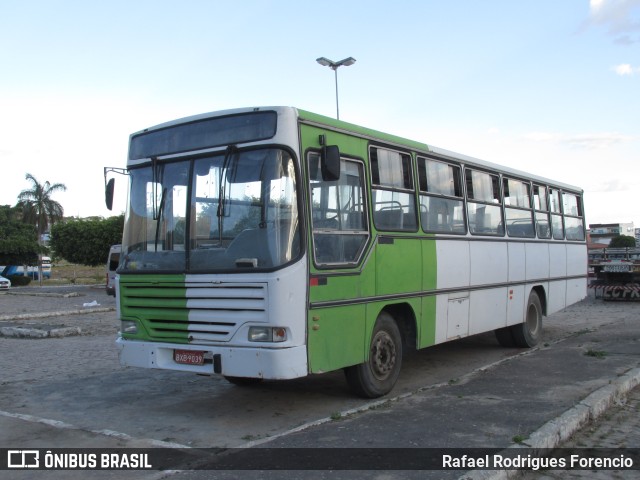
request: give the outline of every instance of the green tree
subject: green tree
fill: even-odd
[[[124,215],[101,219],[72,220],[67,222],[59,222],[52,226],[50,244],[56,255],[61,257],[72,263],[94,266],[106,264],[110,246],[121,243],[124,223]]]
[[[43,185],[31,174],[27,173],[25,178],[32,183],[31,188],[23,190],[18,196],[18,202],[17,206],[21,209],[24,222],[36,226],[39,241],[42,234],[46,232],[50,224],[52,225],[63,218],[63,207],[56,201],[51,198],[53,194],[59,191],[66,191],[66,185],[59,183],[51,184],[47,180]]]
[[[0,264],[5,265],[25,265],[34,264],[37,260],[37,255],[41,252],[41,248],[36,239],[36,230],[34,226],[24,223],[21,219],[21,211],[17,208],[6,205],[0,207]]]
[[[52,194],[58,191],[66,191],[66,186],[60,183],[52,184],[48,181],[41,185],[32,174],[27,173],[25,178],[32,183],[31,189],[24,189],[18,196],[18,202],[17,207],[21,209],[24,222],[35,225],[37,232],[37,242],[41,243],[42,236],[48,229],[50,224],[52,225],[57,221],[63,219],[63,207],[56,201],[51,198]],[[38,259],[38,276],[41,285],[42,283],[42,275],[41,258]]]
[[[626,247],[633,248],[636,246],[636,241],[634,237],[625,235],[619,235],[612,238],[609,245],[610,248],[622,248]]]

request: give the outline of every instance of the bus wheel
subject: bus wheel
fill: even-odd
[[[532,291],[530,295],[525,313],[525,317],[523,323],[511,327],[514,340],[517,347],[528,348],[536,346],[540,341],[542,334],[542,309],[540,300],[536,292]]]
[[[371,340],[368,360],[361,364],[346,368],[345,375],[350,388],[358,395],[367,398],[374,398],[382,396],[391,391],[398,378],[402,361],[402,338],[396,322],[388,313],[382,312],[379,316],[374,327]]]
[[[249,386],[254,385],[260,383],[263,379],[261,378],[243,377],[225,376],[224,378],[229,382],[237,386]]]
[[[499,344],[503,347],[511,348],[516,346],[515,340],[512,331],[512,327],[505,327],[495,330],[495,334]]]

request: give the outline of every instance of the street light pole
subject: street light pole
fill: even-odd
[[[329,67],[334,71],[335,77],[336,106],[336,115],[339,120],[339,107],[338,86],[338,82],[337,69],[341,66],[348,66],[352,65],[357,61],[353,57],[349,57],[339,61],[335,62],[325,57],[320,57],[315,60],[321,65]]]

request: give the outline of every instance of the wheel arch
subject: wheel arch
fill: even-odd
[[[415,351],[417,347],[417,318],[413,307],[408,302],[404,302],[385,306],[381,311],[388,313],[395,321],[400,331],[405,352],[410,351]]]
[[[543,285],[535,285],[531,290],[531,292],[536,292],[540,301],[542,309],[542,314],[547,317],[547,296],[546,291]]]

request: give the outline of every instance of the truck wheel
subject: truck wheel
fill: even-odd
[[[528,348],[536,346],[540,341],[542,334],[542,309],[540,300],[536,291],[531,291],[525,313],[525,317],[523,323],[511,327],[514,341],[517,347]]]
[[[384,395],[391,391],[397,380],[401,368],[402,358],[402,338],[398,327],[392,316],[383,311],[378,317],[372,333],[368,359],[363,363],[345,369],[345,375],[348,383],[353,392],[365,398],[376,398]]]

